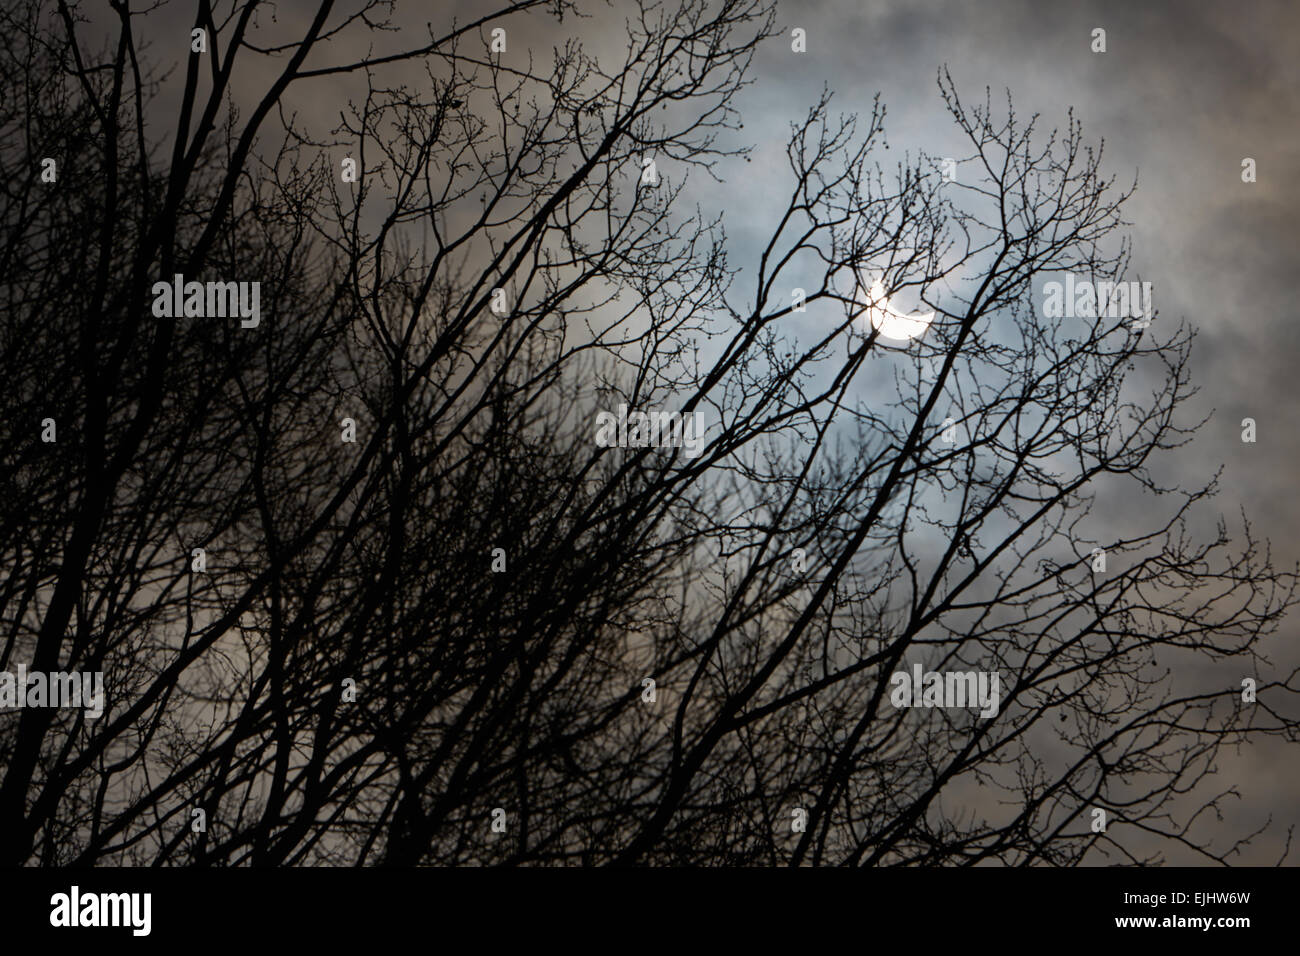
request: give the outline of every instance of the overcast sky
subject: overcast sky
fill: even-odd
[[[737,101],[755,157],[738,179],[698,192],[726,212],[732,262],[742,263],[769,226],[767,207],[753,197],[787,190],[784,144],[790,122],[800,119],[825,85],[835,92],[834,109],[868,113],[877,91],[888,108],[887,135],[892,150],[946,155],[954,129],[936,90],[936,71],[946,65],[965,99],[982,99],[985,85],[999,98],[1008,89],[1019,114],[1041,113],[1045,127],[1063,126],[1070,107],[1090,139],[1105,139],[1105,166],[1123,185],[1138,176],[1138,191],[1127,207],[1136,271],[1153,282],[1162,321],[1185,319],[1201,330],[1193,357],[1194,382],[1202,388],[1190,411],[1216,415],[1175,464],[1192,484],[1224,466],[1223,489],[1214,509],[1233,519],[1241,506],[1271,539],[1276,560],[1286,566],[1300,558],[1300,497],[1293,491],[1299,454],[1300,384],[1293,366],[1300,344],[1295,301],[1300,205],[1300,4],[1291,1],[1042,3],[1037,0],[779,0],[781,35],[764,45],[753,66],[753,83]],[[1265,744],[1221,760],[1221,783],[1237,782],[1244,799],[1228,808],[1224,834],[1251,830],[1271,814],[1282,826],[1243,857],[1243,862],[1272,862],[1300,801],[1300,777],[1292,748]],[[511,56],[543,55],[569,35],[595,48],[617,50],[624,11],[616,2],[593,17],[511,34]],[[399,3],[399,18],[413,29],[390,38],[401,48],[418,43],[416,24],[482,15],[483,4]],[[148,31],[156,42],[182,34],[193,14],[189,3],[172,3],[153,15]],[[323,79],[297,105],[333,121],[347,93]],[[1299,620],[1290,620],[1274,644],[1276,664],[1296,663]],[[315,4],[279,4],[278,28],[291,33]],[[236,77],[250,98],[269,77],[251,68]],[[792,54],[788,35],[794,26],[807,30],[807,54]],[[1242,444],[1240,421],[1248,415],[1258,422],[1258,443]],[[1241,161],[1257,160],[1257,183],[1242,183]],[[1092,53],[1092,30],[1106,30],[1106,53]]]
[[[986,85],[1003,103],[1006,90],[1022,118],[1037,111],[1045,128],[1065,125],[1070,107],[1090,140],[1105,139],[1105,167],[1124,186],[1137,174],[1138,190],[1126,207],[1136,272],[1153,283],[1161,321],[1186,320],[1200,330],[1193,356],[1193,382],[1203,390],[1188,406],[1189,417],[1215,413],[1196,440],[1169,463],[1189,483],[1207,479],[1222,465],[1222,492],[1202,518],[1236,518],[1241,507],[1271,541],[1278,565],[1289,568],[1300,558],[1300,497],[1294,491],[1300,455],[1300,384],[1294,366],[1300,345],[1295,289],[1300,269],[1300,4],[1284,2],[1079,2],[1052,4],[1029,0],[836,2],[832,0],[780,0],[777,11],[784,35],[763,47],[739,104],[754,144],[754,175],[772,178],[754,193],[783,193],[788,172],[783,155],[785,133],[826,85],[834,92],[836,109],[867,114],[877,91],[888,109],[886,128],[891,150],[948,155],[953,127],[936,90],[936,71],[946,65],[965,101],[982,99]],[[1227,805],[1221,840],[1251,831],[1273,816],[1274,828],[1241,856],[1240,863],[1273,863],[1300,804],[1300,779],[1292,746],[1268,742],[1222,757],[1215,786],[1237,785],[1243,799]],[[766,226],[763,204],[739,202],[726,209],[739,261],[746,235],[761,236]],[[1281,668],[1300,663],[1300,621],[1293,616],[1272,642],[1273,661]],[[788,37],[795,26],[807,30],[808,54],[791,54]],[[1241,419],[1257,420],[1258,442],[1241,442]],[[1242,183],[1242,159],[1256,160],[1257,182]],[[1092,53],[1092,30],[1106,30],[1106,53]],[[1198,862],[1173,852],[1169,862]],[[1115,515],[1116,533],[1129,516]]]
[[[1300,457],[1300,384],[1294,367],[1300,344],[1295,292],[1300,268],[1300,4],[1285,2],[1085,2],[1054,4],[1021,0],[844,3],[831,0],[780,0],[779,21],[808,30],[808,56],[791,56],[788,42],[768,44],[754,66],[755,85],[744,94],[746,131],[778,152],[780,131],[828,84],[840,109],[867,111],[877,90],[886,104],[890,148],[939,154],[952,126],[935,89],[936,70],[946,64],[965,99],[981,98],[986,85],[998,96],[1008,89],[1019,113],[1039,112],[1046,126],[1064,125],[1070,107],[1090,138],[1104,138],[1106,167],[1124,184],[1138,174],[1138,191],[1127,207],[1136,270],[1152,281],[1162,320],[1185,319],[1201,330],[1193,355],[1193,381],[1203,389],[1188,409],[1216,415],[1176,463],[1189,479],[1224,466],[1223,491],[1213,509],[1233,519],[1243,505],[1285,567],[1300,559],[1300,496],[1294,491]],[[1219,786],[1237,783],[1243,800],[1227,809],[1223,835],[1255,828],[1271,814],[1279,827],[1243,855],[1242,862],[1272,863],[1300,802],[1294,747],[1271,741],[1220,760]],[[1275,663],[1295,665],[1300,623],[1293,615],[1272,643]],[[1258,443],[1242,444],[1240,421],[1248,415],[1258,421]],[[1257,160],[1257,183],[1242,183],[1241,162],[1246,156]],[[1106,29],[1106,53],[1091,52],[1093,29]]]

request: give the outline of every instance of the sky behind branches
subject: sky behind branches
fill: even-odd
[[[1186,320],[1199,329],[1191,370],[1201,392],[1186,407],[1183,422],[1215,413],[1191,445],[1166,458],[1155,473],[1199,484],[1223,465],[1222,492],[1201,518],[1209,524],[1221,512],[1234,527],[1241,508],[1271,544],[1279,567],[1300,560],[1300,501],[1293,489],[1300,459],[1300,389],[1293,365],[1300,350],[1295,294],[1300,238],[1300,5],[1289,2],[1096,2],[1045,4],[1027,0],[898,0],[852,4],[838,0],[779,0],[777,37],[762,46],[736,105],[746,126],[735,144],[753,145],[752,162],[730,161],[719,168],[720,186],[697,174],[683,199],[726,215],[729,261],[745,270],[754,261],[791,184],[784,151],[790,124],[801,120],[825,87],[834,93],[830,111],[869,113],[877,92],[886,108],[887,157],[951,155],[960,145],[935,83],[939,70],[947,67],[965,102],[981,101],[988,86],[996,108],[1010,98],[1021,119],[1040,112],[1040,133],[1065,125],[1071,107],[1089,141],[1105,140],[1105,168],[1122,188],[1138,176],[1138,191],[1125,207],[1134,247],[1133,273],[1152,282],[1159,323]],[[1253,831],[1271,815],[1284,831],[1300,802],[1300,780],[1284,741],[1264,740],[1221,759],[1218,784],[1239,781],[1243,799],[1230,809],[1224,833]],[[544,57],[571,36],[613,58],[620,52],[624,9],[594,6],[591,19],[533,17],[536,33],[512,32],[506,58]],[[157,109],[165,117],[183,82],[183,43],[193,14],[189,4],[172,2],[140,24],[158,60],[178,64]],[[419,45],[425,20],[440,28],[474,18],[484,6],[465,2],[400,4],[394,18],[404,29],[389,35],[393,51]],[[334,125],[351,92],[347,81],[323,76],[288,97],[300,120],[324,130]],[[237,75],[234,96],[250,110],[280,64],[272,62]],[[1300,663],[1300,622],[1290,619],[1273,642],[1279,671]],[[267,31],[299,37],[309,17],[309,5],[281,4]],[[1123,501],[1105,500],[1093,521],[1119,536],[1130,517]],[[1270,863],[1280,851],[1279,839],[1263,839],[1248,850],[1240,862]],[[307,69],[358,56],[338,46],[314,53]],[[807,30],[807,54],[790,51],[790,30]],[[1257,182],[1242,183],[1240,164],[1247,156],[1257,161]],[[1241,419],[1257,420],[1258,442],[1241,442]],[[1106,29],[1106,53],[1091,51],[1093,29]]]
[[[1185,409],[1191,415],[1215,414],[1191,445],[1168,458],[1157,474],[1208,477],[1222,464],[1222,491],[1203,521],[1222,513],[1233,523],[1241,507],[1271,544],[1281,567],[1299,560],[1300,500],[1294,490],[1300,459],[1300,396],[1294,365],[1300,350],[1296,281],[1300,265],[1300,6],[1281,2],[1179,3],[889,2],[860,4],[782,0],[777,15],[786,35],[796,25],[808,30],[809,54],[801,58],[775,42],[764,46],[739,106],[760,148],[754,164],[778,178],[785,171],[779,129],[803,111],[825,83],[835,94],[834,107],[866,112],[877,90],[888,109],[886,128],[891,150],[945,155],[953,130],[936,91],[935,72],[946,64],[964,100],[979,100],[990,86],[997,107],[1009,92],[1020,117],[1039,111],[1044,128],[1063,127],[1070,107],[1090,140],[1105,139],[1105,167],[1122,187],[1138,176],[1138,191],[1125,207],[1134,246],[1133,270],[1152,282],[1161,322],[1185,320],[1200,329],[1192,360],[1193,382],[1203,389]],[[1228,828],[1254,829],[1271,816],[1286,829],[1300,804],[1300,782],[1285,742],[1269,740],[1221,759],[1219,783],[1238,781],[1243,796],[1225,823]],[[1273,646],[1281,670],[1300,662],[1300,621],[1285,620]],[[1114,534],[1125,532],[1124,503],[1100,500],[1092,523],[1104,528],[1110,504]],[[1263,839],[1244,853],[1242,863],[1273,863],[1281,849],[1277,839]],[[1258,443],[1242,444],[1240,422],[1249,415],[1259,424]],[[1241,160],[1257,160],[1258,182],[1241,182]],[[1091,53],[1091,31],[1106,29],[1107,53]]]

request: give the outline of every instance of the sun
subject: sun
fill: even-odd
[[[917,338],[924,333],[934,319],[936,312],[913,314],[899,312],[889,303],[882,281],[877,278],[872,283],[865,305],[865,313],[872,327],[883,337],[897,341],[909,341]]]

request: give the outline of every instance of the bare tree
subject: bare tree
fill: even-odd
[[[885,170],[876,159],[885,112],[836,118],[826,94],[790,132],[788,193],[757,261],[736,266],[720,217],[686,207],[686,174],[720,179],[746,159],[734,99],[775,20],[763,0],[636,4],[617,69],[573,40],[548,56],[502,56],[493,30],[519,35],[583,13],[569,2],[518,2],[410,44],[390,3],[321,4],[302,36],[285,43],[250,1],[200,5],[174,124],[159,126],[165,59],[148,59],[148,13],[115,3],[112,23],[90,22],[76,3],[31,1],[4,19],[3,180],[4,510],[0,520],[2,667],[105,672],[104,715],[33,707],[0,715],[0,860],[11,863],[250,865],[333,863],[1011,864],[1151,860],[1172,843],[1228,863],[1240,844],[1217,845],[1201,824],[1233,788],[1214,788],[1214,759],[1224,745],[1295,732],[1293,675],[1272,675],[1262,649],[1293,598],[1294,574],[1275,570],[1248,527],[1199,540],[1187,529],[1215,488],[1162,485],[1154,463],[1196,430],[1182,415],[1192,332],[1163,319],[1139,329],[1126,317],[1044,318],[1034,280],[1060,271],[1113,283],[1128,278],[1123,201],[1076,122],[1044,137],[1008,105],[966,105],[945,73],[941,98],[971,148],[952,183],[924,156]],[[262,321],[155,316],[152,288],[174,277],[261,283]],[[893,705],[892,676],[913,667],[999,674],[997,713]],[[619,406],[702,416],[708,440],[696,449],[596,442],[592,421]],[[937,311],[925,334],[899,347],[866,322],[867,275]],[[1104,541],[1091,520],[1097,493],[1149,499],[1149,525]],[[329,130],[295,118],[294,104],[324,80],[360,91]],[[237,101],[232,75],[274,73],[256,103]],[[1210,688],[1185,686],[1191,668],[1221,676]],[[398,52],[347,56],[396,35]]]

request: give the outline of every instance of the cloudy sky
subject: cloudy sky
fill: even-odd
[[[1152,282],[1161,320],[1186,320],[1200,329],[1193,359],[1194,382],[1202,388],[1187,415],[1215,413],[1211,421],[1172,465],[1193,484],[1223,466],[1222,492],[1213,507],[1233,520],[1241,506],[1270,539],[1276,561],[1286,567],[1300,559],[1300,498],[1292,490],[1300,455],[1300,379],[1292,366],[1300,349],[1295,300],[1300,201],[1300,6],[1287,0],[1222,2],[1041,2],[1033,0],[778,0],[779,35],[759,50],[748,87],[737,101],[754,162],[722,171],[727,181],[694,194],[726,214],[731,261],[742,264],[771,227],[769,207],[751,197],[784,194],[789,184],[783,149],[790,123],[800,119],[825,86],[834,91],[833,110],[868,113],[877,92],[888,109],[886,132],[892,151],[949,155],[956,141],[936,86],[936,73],[946,66],[965,100],[1009,94],[1020,116],[1039,113],[1044,127],[1064,126],[1070,108],[1090,140],[1105,139],[1105,167],[1124,185],[1138,177],[1138,192],[1127,205],[1136,271]],[[1296,817],[1300,788],[1294,755],[1283,744],[1265,743],[1221,760],[1221,782],[1237,782],[1243,799],[1229,809],[1224,833],[1251,831],[1270,815],[1284,827]],[[593,49],[618,51],[625,10],[591,3],[592,19],[547,22],[511,34],[511,56],[549,56],[552,46],[574,36]],[[415,46],[417,24],[472,19],[488,7],[464,3],[400,3],[397,19],[410,29],[390,37],[396,48]],[[318,80],[294,105],[328,126],[349,94],[332,80]],[[151,15],[148,30],[160,55],[189,27],[191,5],[173,2]],[[1300,663],[1300,619],[1291,619],[1273,643],[1277,665]],[[280,4],[275,29],[291,34],[305,23],[314,4]],[[1246,853],[1242,862],[1272,863],[1278,853],[1281,829]],[[252,67],[236,77],[249,98],[271,76]],[[795,26],[807,32],[807,53],[792,53],[788,36]],[[1258,443],[1241,443],[1241,418],[1257,420]],[[1242,159],[1257,163],[1257,182],[1242,183]],[[1106,53],[1092,52],[1092,30],[1106,30]]]
[[[1137,177],[1138,191],[1126,206],[1135,272],[1152,281],[1161,320],[1189,322],[1200,331],[1193,354],[1193,380],[1202,390],[1187,406],[1188,417],[1214,414],[1195,441],[1167,464],[1187,481],[1207,479],[1222,465],[1222,492],[1202,518],[1236,518],[1241,507],[1272,544],[1277,564],[1287,568],[1300,559],[1300,498],[1292,491],[1300,462],[1300,384],[1293,366],[1300,351],[1300,316],[1294,298],[1300,263],[1300,6],[1284,2],[1090,2],[1051,4],[1025,0],[882,0],[860,4],[825,0],[780,0],[777,16],[786,39],[795,26],[807,30],[808,54],[792,55],[788,39],[772,40],[761,51],[739,106],[756,148],[753,175],[771,178],[758,192],[785,192],[784,136],[826,85],[838,110],[868,114],[877,91],[887,108],[886,131],[892,151],[950,155],[955,145],[952,124],[937,92],[936,73],[946,65],[965,101],[982,99],[987,86],[1004,103],[1007,90],[1020,116],[1038,113],[1044,128],[1064,127],[1071,107],[1090,141],[1104,140],[1106,168],[1122,187]],[[1241,856],[1240,863],[1273,863],[1300,803],[1300,773],[1296,773],[1293,748],[1271,740],[1221,759],[1217,785],[1237,784],[1243,798],[1226,811],[1222,835],[1243,834],[1273,818],[1274,828]],[[738,202],[728,209],[729,232],[739,244],[770,227],[761,204]],[[1300,620],[1292,616],[1272,642],[1273,661],[1281,667],[1300,664]],[[1241,442],[1241,420],[1249,415],[1257,421],[1258,442]],[[1256,160],[1257,182],[1242,183],[1242,159]],[[1092,31],[1105,29],[1106,53],[1092,53]]]
[[[808,56],[791,56],[787,45],[769,44],[758,58],[744,113],[758,143],[768,142],[828,84],[839,109],[867,111],[877,90],[886,104],[890,148],[944,155],[951,127],[936,91],[935,72],[946,64],[965,99],[1008,91],[1022,116],[1037,112],[1046,126],[1063,126],[1070,107],[1090,138],[1104,138],[1106,165],[1122,185],[1138,176],[1138,191],[1127,206],[1136,270],[1152,281],[1161,318],[1185,319],[1200,330],[1193,358],[1194,382],[1203,389],[1188,408],[1215,416],[1176,464],[1186,475],[1209,475],[1223,465],[1222,491],[1213,509],[1233,519],[1241,506],[1271,542],[1280,566],[1300,560],[1300,499],[1293,490],[1300,458],[1300,385],[1293,367],[1300,348],[1296,285],[1300,258],[1300,6],[1287,2],[1043,3],[1026,0],[843,3],[830,0],[780,0],[781,24],[808,30]],[[1281,831],[1296,819],[1300,788],[1292,747],[1270,741],[1221,760],[1219,784],[1237,783],[1243,798],[1226,813],[1224,829],[1245,832],[1272,818],[1282,826],[1242,855],[1242,862],[1270,863],[1277,858]],[[1300,621],[1292,616],[1272,642],[1278,666],[1300,663]],[[1242,444],[1240,422],[1247,415],[1258,421],[1258,443]],[[1241,162],[1246,156],[1257,160],[1257,183],[1242,183]],[[1106,29],[1106,53],[1092,53],[1091,34]]]

